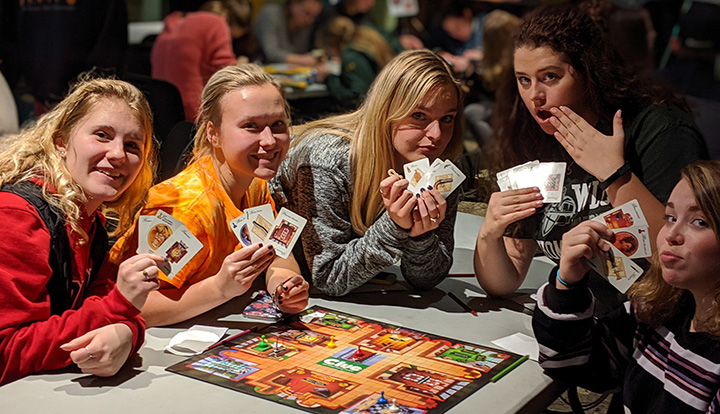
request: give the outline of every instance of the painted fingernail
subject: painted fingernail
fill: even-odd
[[[263,243],[259,243],[259,246],[260,248],[263,247]]]
[[[165,262],[169,262],[169,259],[166,257],[164,257],[163,260]]]
[[[274,246],[273,248],[273,245],[268,245],[268,249],[271,250],[273,250]]]
[[[426,191],[425,188],[421,188],[420,191],[422,193],[424,193]]]
[[[416,198],[420,198],[420,194],[418,193],[415,194]]]
[[[431,186],[430,184],[427,189],[430,190],[434,189],[433,188],[432,184]]]

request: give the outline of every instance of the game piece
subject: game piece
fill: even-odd
[[[397,405],[396,400],[397,399],[393,398],[392,403],[388,409],[391,413],[395,413],[400,412],[400,408]]]
[[[331,335],[330,340],[327,345],[327,348],[331,348],[332,349],[337,347],[336,343],[334,341],[334,336],[332,336]]]
[[[267,343],[265,339],[265,335],[262,335],[261,338],[260,342],[255,348],[261,351],[264,351],[272,347],[271,346],[271,345]]]
[[[522,357],[505,351],[347,314],[318,306],[314,306],[271,325],[265,325],[257,334],[244,336],[224,346],[213,349],[169,367],[169,371],[207,382],[315,414],[404,413],[443,414],[485,385],[496,375]],[[332,338],[337,348],[327,348]],[[391,410],[393,397],[398,411]]]
[[[384,391],[381,391],[381,396],[377,399],[378,404],[387,404],[388,400],[384,397]]]

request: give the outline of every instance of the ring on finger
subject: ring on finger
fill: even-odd
[[[436,223],[438,220],[438,218],[435,218],[431,217],[430,220],[432,223]]]
[[[384,196],[385,194],[382,188],[379,189],[380,194]]]
[[[85,347],[86,353],[87,351],[88,356],[90,359],[94,359],[95,358],[93,354],[91,353],[87,347]]]
[[[150,276],[148,272],[147,273],[147,269],[143,269],[142,271],[143,277],[144,275],[144,280],[146,281],[150,280]]]

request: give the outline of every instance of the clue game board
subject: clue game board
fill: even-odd
[[[216,348],[172,366],[167,370],[306,411],[325,414],[334,413],[362,414],[391,413],[417,414],[430,412],[441,414],[489,382],[492,377],[521,357],[516,354],[371,320],[315,306],[288,319],[247,334]]]

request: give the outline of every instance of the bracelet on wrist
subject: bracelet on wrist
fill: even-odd
[[[570,289],[574,288],[579,282],[569,283],[560,278],[559,273],[559,269],[555,271],[556,278],[558,282],[567,288]]]
[[[631,167],[628,161],[624,161],[626,162],[616,171],[603,181],[599,183],[598,187],[603,191],[604,191],[612,184],[620,178],[626,174],[631,171]]]

